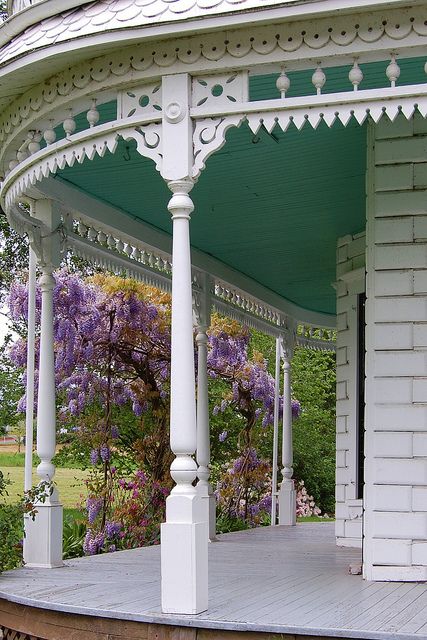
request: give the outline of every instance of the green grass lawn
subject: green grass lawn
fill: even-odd
[[[297,522],[300,523],[317,522],[321,522],[325,523],[329,522],[333,522],[336,520],[332,517],[327,518],[316,516],[302,516],[297,518]]]
[[[54,480],[58,488],[61,501],[65,508],[76,509],[82,501],[82,495],[84,501],[86,496],[84,481],[87,476],[87,472],[77,469],[57,468]],[[0,468],[11,483],[7,488],[8,494],[6,498],[9,503],[16,502],[23,493],[24,471],[23,467],[2,466],[2,458],[0,455]],[[38,479],[34,469],[33,472],[33,484],[37,484]]]
[[[25,459],[25,453],[20,453],[0,452],[0,468],[2,469],[5,467],[24,467]],[[36,454],[33,454],[33,466],[37,465],[39,460]]]

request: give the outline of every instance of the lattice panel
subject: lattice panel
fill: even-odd
[[[0,640],[42,640],[42,639],[28,634],[15,631],[6,627],[0,626]]]

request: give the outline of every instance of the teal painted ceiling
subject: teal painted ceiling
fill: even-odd
[[[252,278],[274,292],[307,309],[335,314],[335,295],[331,284],[335,279],[335,250],[337,237],[362,231],[365,223],[366,129],[352,120],[346,128],[337,122],[330,130],[324,123],[314,130],[307,124],[301,132],[291,127],[285,134],[277,127],[270,136],[264,129],[255,137],[245,124],[228,132],[226,145],[210,158],[192,194],[195,205],[191,226],[192,245]],[[171,234],[171,221],[166,208],[170,193],[151,162],[138,155],[133,145],[121,141],[116,152],[58,172],[58,177],[129,214]],[[276,75],[251,77],[250,88],[251,101],[277,97]],[[398,60],[402,70],[399,84],[425,82],[424,59]],[[365,77],[361,88],[384,87],[386,62],[361,65]],[[326,69],[327,80],[324,93],[348,89],[348,67]],[[291,80],[290,96],[312,94],[311,71],[288,73]],[[115,118],[116,105],[112,102],[100,107],[102,123]],[[86,127],[85,117],[78,116],[78,131]]]
[[[335,250],[337,237],[364,229],[366,129],[351,122],[346,128],[336,124],[332,129],[320,125],[317,131],[306,125],[302,131],[290,128],[285,134],[276,128],[271,137],[265,130],[255,137],[245,124],[228,132],[226,145],[208,160],[207,167],[192,192],[195,208],[191,224],[192,245],[256,280],[271,290],[307,309],[329,313],[335,313],[335,296],[331,284],[335,279]],[[118,207],[130,215],[170,233],[171,223],[166,206],[170,196],[168,189],[150,161],[140,157],[131,144],[127,161],[126,143],[120,143],[116,152],[66,169],[59,174],[62,179],[104,201]]]

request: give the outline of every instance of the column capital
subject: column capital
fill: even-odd
[[[187,194],[191,191],[194,186],[195,182],[192,178],[185,178],[178,180],[172,180],[167,182],[169,189],[175,194],[182,192]]]
[[[53,276],[53,271],[54,269],[52,265],[41,265],[42,273],[39,279],[39,283],[41,292],[53,291],[55,284],[55,279]]]
[[[194,204],[189,194],[194,185],[194,181],[190,179],[186,180],[177,180],[168,182],[168,186],[173,194],[168,204],[168,209],[171,214],[173,220],[180,218],[190,219],[189,218],[194,209]]]
[[[197,345],[203,345],[207,346],[209,340],[207,334],[207,326],[202,325],[198,325],[197,328],[196,341]]]

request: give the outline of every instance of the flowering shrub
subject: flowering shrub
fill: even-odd
[[[296,488],[297,492],[296,499],[296,513],[298,517],[321,516],[321,510],[315,503],[313,496],[309,495],[303,481],[296,481]]]
[[[271,465],[269,461],[260,459],[254,448],[246,450],[236,459],[224,468],[217,486],[218,514],[220,519],[225,520],[230,524],[234,520],[239,520],[251,528],[263,524],[270,524],[271,508],[272,503],[271,498],[272,487],[271,482]],[[308,494],[303,481],[296,481],[296,516],[315,516],[320,515],[321,511],[316,505],[312,497]]]
[[[131,479],[117,478],[115,468],[110,467],[110,482],[106,483],[109,489],[108,494],[103,493],[102,474],[92,472],[91,479],[87,482],[89,490],[89,496],[86,503],[88,527],[83,546],[84,554],[93,555],[103,552],[111,552],[120,549],[127,549],[159,543],[160,533],[160,523],[165,519],[165,502],[170,489],[155,481],[149,480],[143,471],[138,470]],[[98,487],[97,482],[101,484],[101,488]]]
[[[58,415],[60,426],[73,425],[74,434],[82,443],[93,445],[92,457],[98,456],[105,464],[115,438],[113,414],[115,409],[127,406],[131,407],[137,423],[141,428],[143,414],[149,414],[150,420],[144,424],[145,430],[134,436],[132,444],[140,437],[141,443],[132,450],[140,451],[156,480],[162,481],[169,468],[170,460],[167,425],[169,412],[168,392],[170,368],[170,315],[169,296],[129,279],[99,275],[85,281],[77,274],[69,274],[65,269],[55,273],[54,304],[55,373],[58,397],[62,402]],[[25,319],[27,314],[27,290],[25,285],[16,282],[10,290],[9,305],[11,318],[15,321]],[[11,348],[10,357],[16,366],[26,367],[26,341],[19,338]],[[40,292],[37,288],[37,320],[40,320]],[[20,409],[25,410],[25,396],[20,400]],[[36,348],[36,379],[38,364],[38,342]]]
[[[251,527],[258,526],[271,510],[271,470],[269,461],[259,459],[254,448],[250,448],[225,468],[218,483],[216,495],[217,495],[219,516],[231,519],[239,519],[244,521]]]
[[[275,380],[273,376],[268,372],[267,363],[262,353],[254,351],[250,359],[248,352],[250,336],[249,331],[235,321],[225,319],[213,313],[209,334],[208,373],[211,378],[224,380],[229,383],[229,387],[222,397],[220,402],[213,407],[213,414],[217,415],[230,409],[243,419],[242,440],[244,449],[250,450],[252,446],[253,427],[259,425],[265,428],[273,424],[274,412]],[[299,401],[292,399],[292,414],[295,419],[300,415],[301,409]],[[219,441],[224,442],[227,438],[229,431],[225,430],[219,434]],[[283,396],[279,396],[279,420],[283,412]]]

